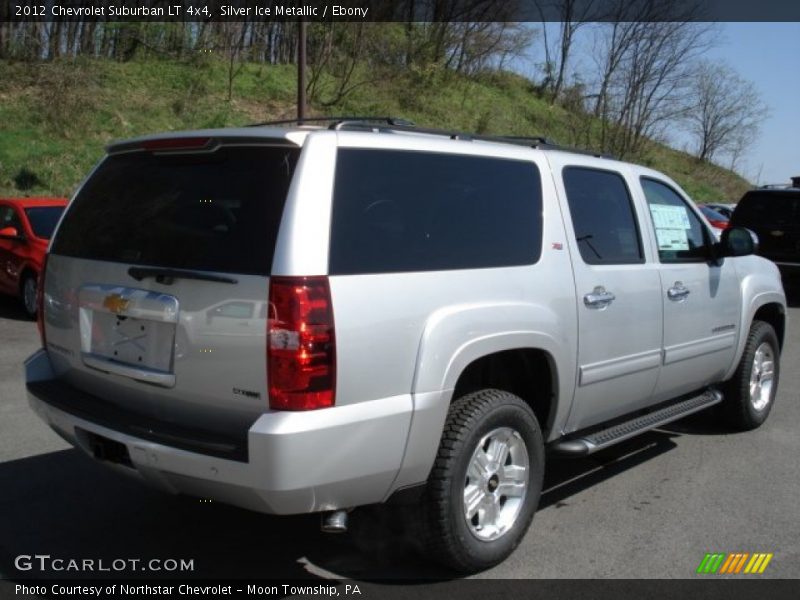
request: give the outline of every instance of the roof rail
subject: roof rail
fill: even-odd
[[[557,150],[578,154],[613,159],[613,156],[593,151],[573,148],[559,145],[554,141],[542,136],[508,136],[475,134],[453,130],[420,127],[398,123],[384,125],[374,122],[353,120],[355,121],[343,121],[331,126],[331,129],[344,130],[362,130],[389,133],[396,132],[403,132],[444,136],[453,140],[476,141],[483,141],[516,145],[526,147]]]
[[[511,141],[523,143],[523,142],[534,143],[550,146],[559,146],[556,142],[548,138],[541,136],[499,136],[506,140]]]
[[[321,116],[319,117],[308,117],[270,121],[250,124],[246,127],[254,127],[284,125],[312,123],[318,123],[331,122],[330,128],[334,129],[337,124],[348,122],[368,122],[385,123],[389,125],[414,126],[413,122],[400,118],[389,116],[382,117],[368,116]]]
[[[550,149],[603,158],[613,159],[613,156],[593,151],[561,146],[551,139],[541,136],[509,136],[476,134],[453,130],[435,128],[419,127],[409,120],[390,116],[325,116],[279,120],[253,124],[248,127],[330,122],[328,129],[340,131],[370,131],[378,133],[390,133],[401,132],[443,136],[453,140],[494,142],[534,148]]]

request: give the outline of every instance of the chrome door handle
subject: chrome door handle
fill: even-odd
[[[604,309],[615,300],[615,296],[613,293],[606,291],[603,286],[596,286],[593,291],[584,295],[584,303],[588,308],[599,309]]]
[[[682,301],[686,299],[690,294],[690,290],[684,286],[682,282],[676,281],[674,285],[667,290],[667,295],[670,300],[677,301]]]

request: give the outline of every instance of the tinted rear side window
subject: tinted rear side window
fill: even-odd
[[[535,263],[540,256],[542,233],[542,207],[540,173],[531,162],[470,156],[407,151],[343,149],[338,152],[336,172],[329,269],[331,274],[349,274],[446,270],[525,265]]]
[[[163,267],[264,275],[270,272],[275,243],[289,185],[299,150],[274,147],[223,147],[210,154],[155,155],[146,151],[108,157],[84,186],[68,211],[54,241],[52,253],[82,258]]]
[[[745,226],[749,224],[770,226],[775,225],[793,225],[800,226],[800,195],[789,192],[775,192],[771,193],[750,193],[744,196],[737,206],[732,219],[734,224]]]
[[[34,233],[37,237],[49,240],[65,208],[62,206],[55,206],[53,207],[40,207],[26,208],[25,211]]]

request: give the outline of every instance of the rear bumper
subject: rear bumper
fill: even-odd
[[[401,467],[411,424],[413,400],[410,394],[309,412],[266,412],[252,425],[247,435],[247,461],[233,460],[189,450],[131,434],[75,413],[64,402],[56,403],[43,392],[48,386],[36,385],[54,378],[46,352],[39,350],[25,364],[29,404],[38,416],[67,441],[93,457],[92,434],[125,445],[130,456],[130,466],[106,463],[118,470],[140,478],[165,491],[206,498],[262,512],[277,514],[309,513],[381,502],[391,493]]]

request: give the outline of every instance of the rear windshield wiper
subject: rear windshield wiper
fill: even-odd
[[[170,285],[176,279],[190,279],[232,284],[238,283],[238,279],[195,271],[185,270],[177,270],[168,268],[150,267],[129,267],[128,274],[139,282],[148,277],[154,277],[158,283]]]

